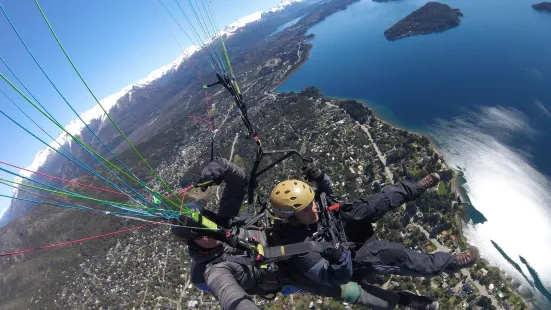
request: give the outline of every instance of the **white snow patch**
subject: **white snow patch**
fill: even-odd
[[[153,71],[146,77],[132,84],[125,87],[118,92],[107,97],[100,101],[101,105],[108,111],[115,106],[118,100],[127,94],[132,95],[132,90],[144,87],[171,72],[176,71],[185,59],[200,49],[195,46],[190,46],[174,61],[160,68]],[[229,36],[239,29],[262,18],[262,11],[258,11],[237,20],[224,28],[220,35],[225,35]],[[81,117],[86,124],[90,124],[94,120],[105,121],[106,115],[98,104],[93,107],[93,108],[81,114]],[[45,148],[37,153],[33,162],[27,169],[35,171],[40,168],[55,151],[50,148]],[[73,135],[78,135],[85,127],[84,123],[79,119],[69,122],[65,129]],[[59,149],[63,145],[70,143],[72,139],[67,133],[63,132],[56,139],[49,144],[52,148]],[[301,0],[282,0],[277,7],[270,9],[270,12],[277,12],[292,4],[303,1]],[[32,173],[22,170],[18,173],[26,177],[30,177]],[[21,182],[22,178],[16,177],[15,182]],[[14,189],[14,195],[17,194],[17,189]],[[211,38],[207,43],[213,42]]]
[[[280,2],[278,6],[271,9],[270,12],[276,12],[282,10],[289,5],[290,5],[294,3],[300,2],[303,0],[284,0]]]
[[[231,24],[227,26],[221,31],[221,35],[225,35],[230,36],[237,30],[241,28],[250,23],[260,20],[262,16],[263,11],[258,11],[256,12],[239,19]]]
[[[0,219],[2,218],[8,209],[8,207],[6,207],[2,210],[0,210]]]
[[[153,71],[146,77],[136,82],[125,87],[118,92],[103,99],[100,102],[104,109],[109,112],[116,104],[119,99],[136,89],[142,88],[171,72],[177,70],[186,58],[190,56],[198,50],[194,45],[184,49],[184,53],[179,56],[176,60],[164,66]],[[74,136],[79,135],[85,127],[85,123],[89,124],[94,120],[99,120],[103,122],[107,118],[101,107],[96,104],[93,108],[85,112],[80,115],[84,123],[79,119],[73,120],[65,127],[65,130]],[[56,152],[52,148],[61,149],[61,145],[65,145],[71,142],[72,138],[65,131],[56,138],[56,140],[48,144],[53,148],[48,147],[42,150],[37,153],[31,165],[26,168],[29,170],[36,171],[47,161],[48,157]],[[26,177],[30,177],[32,173],[20,169],[19,174]],[[16,177],[15,182],[21,182],[22,178]],[[17,189],[14,189],[14,195],[17,195]]]

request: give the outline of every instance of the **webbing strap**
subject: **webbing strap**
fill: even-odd
[[[297,243],[279,246],[267,247],[264,248],[264,260],[267,261],[284,259],[296,255],[305,254],[311,252],[316,252],[321,253],[326,249],[334,247],[332,244],[324,242],[307,241],[305,242]]]

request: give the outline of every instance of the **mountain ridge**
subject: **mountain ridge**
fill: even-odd
[[[135,124],[127,126],[117,118],[122,111],[139,102],[151,102],[149,97],[148,91],[161,87],[165,78],[170,79],[171,75],[182,75],[182,84],[188,84],[187,87],[196,87],[198,94],[202,86],[194,75],[189,74],[189,64],[193,63],[194,67],[205,67],[205,60],[200,57],[196,46],[190,46],[173,61],[153,71],[148,75],[134,83],[128,85],[117,92],[100,100],[101,105],[105,108],[134,144],[144,137],[144,133]],[[79,167],[75,167],[57,153],[54,148],[59,151],[63,145],[79,158],[88,158],[88,154],[75,143],[71,143],[72,139],[67,133],[62,132],[49,146],[37,152],[32,163],[26,169],[69,179],[82,175],[85,171]],[[117,153],[128,147],[123,139],[110,123],[100,106],[96,104],[90,109],[79,115],[93,131],[103,140],[108,140],[107,146]],[[256,12],[243,17],[228,25],[220,32],[227,39],[241,32],[243,28],[250,24],[284,11],[284,9],[303,2],[308,6],[309,1],[299,0],[283,0],[277,7],[265,12]],[[78,118],[69,122],[65,129],[73,135],[80,136],[83,141],[103,156],[109,158],[109,154]],[[24,214],[32,207],[31,203],[12,199],[7,209],[0,217],[0,228]],[[148,119],[153,119],[161,113],[162,106],[151,106],[147,117],[142,117],[141,124]],[[13,192],[14,197],[29,199],[32,195],[20,193],[15,188]],[[17,173],[23,176],[30,178],[33,174],[27,171],[21,170]],[[34,175],[34,179],[44,182],[50,181],[45,178]],[[15,181],[26,183],[22,178],[16,176]],[[200,109],[195,111],[190,111],[190,114],[200,114]],[[60,186],[61,182],[52,182],[52,186]],[[133,141],[133,137],[139,139]],[[183,73],[177,71],[188,71]]]

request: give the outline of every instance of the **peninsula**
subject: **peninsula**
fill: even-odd
[[[429,2],[410,14],[395,24],[384,32],[385,37],[390,41],[396,40],[414,35],[425,34],[436,32],[441,32],[451,28],[457,27],[461,22],[460,17],[463,16],[459,9],[453,9],[448,5],[437,2]]]
[[[551,13],[551,2],[540,2],[542,3],[534,4],[532,6],[533,8],[538,11],[542,11]]]

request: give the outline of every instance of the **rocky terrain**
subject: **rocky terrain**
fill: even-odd
[[[551,13],[551,2],[540,2],[542,3],[534,4],[531,6],[536,10],[540,11],[547,12]]]
[[[266,149],[294,148],[311,157],[332,176],[337,195],[344,200],[351,200],[380,191],[384,185],[404,179],[417,180],[429,172],[438,171],[444,178],[439,187],[427,193],[423,199],[390,214],[376,224],[380,237],[404,243],[412,248],[428,252],[439,250],[455,251],[467,247],[461,233],[460,215],[463,207],[453,192],[453,174],[425,137],[393,127],[375,117],[366,105],[356,101],[326,98],[315,88],[308,88],[298,93],[274,93],[274,89],[306,60],[312,47],[308,42],[312,35],[305,35],[309,28],[329,15],[350,5],[354,0],[335,0],[269,14],[259,21],[244,28],[228,39],[228,47],[237,76],[249,107],[249,115]],[[0,309],[218,309],[216,300],[189,285],[188,268],[190,262],[183,245],[170,236],[167,226],[145,222],[146,227],[118,235],[61,247],[0,258]],[[205,116],[205,96],[185,63],[174,72],[145,87],[137,89],[120,101],[114,113],[118,122],[147,160],[170,186],[177,189],[196,181],[200,170],[209,159],[211,134],[206,125],[187,116]],[[62,209],[40,205],[0,230],[0,253],[87,237],[145,224],[140,221],[95,213]],[[502,278],[498,270],[481,263],[459,278],[454,275],[431,280],[400,277],[377,279],[384,287],[415,290],[445,300],[446,309],[454,309],[464,302],[501,307],[502,300],[487,292],[470,293],[468,298],[459,298],[466,280],[475,285],[481,268],[492,275],[491,284],[499,287],[513,306],[518,310],[524,306],[509,288],[509,281]],[[221,88],[210,90],[210,113],[214,126],[215,152],[250,170],[255,149],[228,94]],[[256,300],[267,309],[289,307],[297,308],[346,309],[348,305],[308,295],[295,295],[285,299],[280,296],[274,301]],[[126,164],[152,187],[159,186],[134,154],[122,145],[106,124],[101,129],[102,137],[115,137],[111,143]],[[282,179],[300,176],[300,163],[291,159],[278,165],[259,180],[261,192],[267,196],[269,188]],[[51,164],[46,172],[98,186],[106,186],[95,177],[83,176],[65,164]],[[215,210],[219,189],[214,187],[205,193],[191,191],[187,199],[198,200]],[[122,200],[113,195],[70,186],[70,190],[102,199]],[[305,14],[298,23],[270,37],[276,27]],[[445,285],[455,289],[450,297],[444,289]],[[74,204],[75,198],[57,198]],[[204,76],[213,76],[211,71],[203,69]]]
[[[448,5],[437,2],[429,2],[410,14],[389,28],[384,33],[385,37],[390,41],[401,39],[410,36],[444,31],[458,26],[462,20],[459,18],[463,16],[459,9],[453,9]]]

